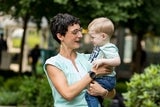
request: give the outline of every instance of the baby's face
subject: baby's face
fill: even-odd
[[[102,34],[102,33],[89,32],[90,38],[91,41],[94,46],[101,46],[101,45],[104,40]]]

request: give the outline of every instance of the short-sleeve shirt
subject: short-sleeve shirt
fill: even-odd
[[[94,47],[94,49],[91,55],[90,54],[89,62],[93,63],[91,62],[94,61],[94,60],[104,58],[109,59],[117,57],[119,57],[118,49],[114,44],[110,43],[106,43],[106,44],[100,47]],[[108,76],[115,76],[116,74],[116,73],[114,70],[112,73],[107,75]]]
[[[44,67],[44,70],[47,76],[47,78],[49,82],[52,92],[54,101],[54,107],[88,107],[87,103],[85,99],[85,97],[86,89],[85,89],[76,97],[71,101],[68,101],[63,98],[56,89],[52,83],[49,77],[45,68],[46,65],[49,64],[55,66],[61,70],[65,75],[69,85],[73,84],[78,81],[82,79],[87,72],[91,69],[91,65],[88,61],[89,55],[84,54],[80,53],[77,53],[77,56],[75,60],[75,63],[77,67],[78,71],[76,69],[73,65],[71,61],[68,59],[64,57],[59,54],[46,60]]]
[[[109,43],[105,44],[105,45],[100,47],[100,51],[101,50],[99,55],[97,56],[100,57],[102,56],[108,59],[114,58],[115,57],[119,57],[118,49],[115,45],[111,43]]]
[[[102,58],[111,59],[117,57],[119,57],[118,49],[115,45],[111,43],[109,43],[105,44],[105,45],[100,47],[100,52],[98,56],[98,58]],[[116,75],[116,73],[114,70],[112,73],[107,76],[112,76]]]

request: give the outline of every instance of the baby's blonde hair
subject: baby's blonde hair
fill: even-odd
[[[103,17],[101,17],[94,19],[88,26],[88,30],[90,31],[94,31],[96,33],[104,33],[108,35],[110,37],[113,35],[114,31],[114,26],[111,20],[107,18]]]

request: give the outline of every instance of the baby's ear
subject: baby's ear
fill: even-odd
[[[102,38],[105,39],[106,39],[108,35],[104,33],[102,33]]]

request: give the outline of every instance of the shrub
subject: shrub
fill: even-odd
[[[36,97],[36,103],[38,104],[35,104],[39,107],[52,107],[53,105],[53,99],[51,91],[51,89],[48,82],[46,77],[45,77],[39,80],[39,91],[37,99]]]
[[[47,79],[44,74],[44,76],[34,77],[36,76],[25,76],[19,77],[19,76],[6,79],[8,80],[3,81],[3,84],[1,84],[0,91],[0,105],[13,105],[29,107],[49,107],[53,106],[53,100],[51,90],[48,83]],[[3,78],[0,78],[0,82],[2,82]]]
[[[134,74],[132,78],[131,77],[130,82],[127,82],[127,90],[129,90],[125,93],[123,93],[124,98],[125,100],[124,102],[127,107],[160,107],[160,76],[160,65],[150,65],[150,66],[146,68],[142,74]]]
[[[37,96],[38,98],[38,83],[36,82],[38,82],[34,76],[33,77],[29,77],[25,76],[26,77],[22,78],[22,82],[20,86],[19,87],[19,94],[20,92],[18,103],[21,104],[30,106],[35,105],[37,104],[35,104],[36,98]]]
[[[117,93],[123,93],[127,91],[127,86],[125,82],[123,81],[117,81],[116,87],[115,88]]]
[[[4,79],[1,75],[0,78],[0,84],[3,84]]]
[[[21,77],[20,76],[16,76],[16,77],[9,78],[5,80],[4,80],[3,84],[3,88],[7,91],[8,90],[9,91],[16,92],[19,88],[20,85],[22,81],[20,81]]]
[[[3,90],[3,93],[1,89],[0,96],[0,105],[12,105],[10,106],[15,105],[17,105],[16,101],[18,100],[18,96],[19,96],[17,92],[15,92]]]
[[[32,76],[30,77],[25,77],[20,87],[18,88],[20,88],[19,92],[20,94],[20,98],[18,104],[21,105],[26,105],[32,107],[32,106],[35,107],[35,106],[42,107],[48,107],[53,105],[52,95],[51,90],[50,88],[47,80],[46,77],[42,76],[43,77],[37,77],[39,78]]]

